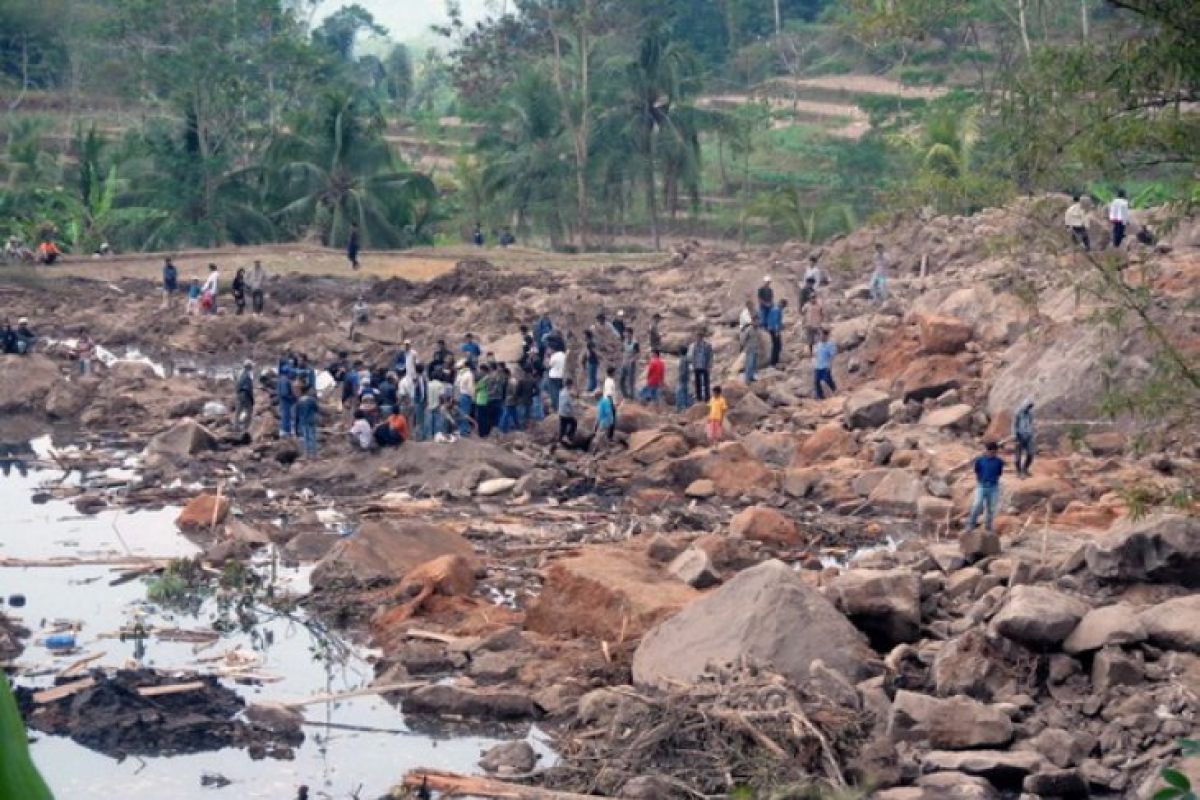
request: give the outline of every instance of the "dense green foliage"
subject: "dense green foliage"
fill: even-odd
[[[476,223],[561,249],[660,245],[663,234],[753,241],[791,237],[820,242],[884,211],[920,208],[963,214],[1032,191],[1087,191],[1100,200],[1120,185],[1136,204],[1197,201],[1195,163],[1200,131],[1200,5],[1188,0],[626,0],[511,0],[501,13],[468,23],[451,1],[445,53],[396,44],[361,5],[344,4],[313,26],[310,0],[48,0],[37,4],[0,0],[0,97],[11,112],[0,133],[0,234],[51,235],[70,250],[85,251],[109,240],[116,248],[166,248],[309,238],[340,246],[351,221],[359,223],[367,246],[400,246],[462,237]],[[399,157],[401,148],[435,175],[422,175]],[[137,115],[105,116],[112,105]],[[832,85],[809,79],[845,76]]]

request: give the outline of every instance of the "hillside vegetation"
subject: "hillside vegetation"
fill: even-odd
[[[521,241],[563,249],[659,248],[664,236],[756,242],[790,238],[815,242],[852,229],[879,212],[913,208],[965,214],[1033,190],[1088,191],[1101,202],[1122,185],[1139,205],[1195,202],[1200,10],[1187,0],[923,0],[896,4],[871,0],[663,0],[517,0],[485,20],[467,24],[451,2],[447,54],[414,52],[393,40],[421,32],[385,31],[361,6],[345,6],[314,26],[312,3],[277,0],[49,0],[40,4],[0,3],[0,94],[4,107],[0,232],[85,253],[106,240],[121,251],[298,241],[342,247],[354,222],[368,248],[461,242],[478,222],[490,238],[509,227]]]

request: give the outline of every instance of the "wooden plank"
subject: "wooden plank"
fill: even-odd
[[[95,678],[89,677],[70,683],[61,685],[35,693],[32,698],[36,704],[45,704],[69,697],[86,689],[93,687],[96,683]]]
[[[427,682],[408,682],[365,687],[360,689],[337,693],[325,693],[300,700],[286,701],[279,704],[289,708],[298,708],[310,705],[359,697],[377,695],[400,691],[409,691],[431,685]]]
[[[184,683],[155,686],[141,687],[137,689],[138,694],[143,697],[153,697],[176,694],[200,690],[205,688],[209,685],[203,681],[193,681]]]
[[[403,786],[410,789],[425,787],[452,796],[465,796],[483,798],[490,800],[599,800],[601,796],[559,791],[524,785],[478,776],[470,776],[435,770],[416,769],[407,773],[403,780]]]
[[[60,678],[70,677],[88,664],[105,656],[107,654],[104,651],[87,655],[76,660],[67,665],[55,675]]]

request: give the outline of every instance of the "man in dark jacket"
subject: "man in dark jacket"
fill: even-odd
[[[246,430],[252,418],[254,407],[254,388],[253,365],[252,361],[246,361],[238,377],[236,385],[236,406],[235,423],[239,430]]]
[[[713,352],[712,345],[707,341],[703,332],[698,332],[689,350],[688,357],[693,372],[695,389],[695,398],[697,402],[707,402],[711,399],[710,390],[710,375],[713,359]]]

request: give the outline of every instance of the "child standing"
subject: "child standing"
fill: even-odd
[[[188,298],[186,306],[186,313],[189,315],[195,315],[199,313],[202,288],[198,278],[192,277],[188,291]]]
[[[720,386],[712,388],[708,417],[707,430],[708,440],[714,443],[720,441],[723,435],[725,417],[727,413],[728,406]]]

